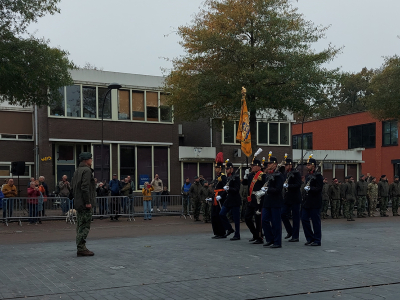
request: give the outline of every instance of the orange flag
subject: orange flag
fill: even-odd
[[[246,99],[246,90],[243,86],[242,89],[242,104],[239,124],[236,139],[240,141],[241,143],[241,149],[244,154],[249,158],[252,154],[251,142],[250,125],[250,115],[247,108]]]

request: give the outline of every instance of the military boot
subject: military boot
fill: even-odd
[[[77,251],[77,255],[78,257],[87,256],[94,256],[94,253],[93,252],[88,250],[89,249],[86,249],[82,251]]]

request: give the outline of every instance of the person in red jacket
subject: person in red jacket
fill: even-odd
[[[28,225],[35,224],[37,224],[38,209],[38,198],[40,194],[39,188],[34,181],[30,182],[30,186],[27,190],[28,196],[28,201],[29,215],[29,221]]]

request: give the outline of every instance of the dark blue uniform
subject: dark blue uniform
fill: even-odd
[[[214,197],[212,202],[211,217],[211,221],[214,235],[216,236],[220,236],[220,237],[225,235],[225,230],[222,224],[221,218],[220,218],[219,214],[221,210],[220,204],[216,203],[215,204],[215,199],[217,192],[215,191],[218,191],[218,195],[223,192],[223,187],[225,186],[227,182],[227,177],[222,173],[218,173],[214,182],[214,192],[215,190]],[[222,206],[224,202],[222,198],[220,202]]]
[[[262,171],[258,178],[255,178],[255,182],[254,187],[250,195],[250,189],[253,179],[256,174],[254,173],[249,174],[248,179],[244,179],[242,183],[244,185],[248,185],[249,191],[248,200],[245,216],[245,222],[247,226],[253,235],[253,239],[262,241],[262,234],[261,229],[262,231],[261,220],[261,214],[256,214],[257,211],[261,212],[262,207],[262,203],[258,204],[257,203],[256,197],[253,193],[260,190],[263,186],[266,180],[266,176]],[[253,223],[253,216],[255,221]]]
[[[264,197],[262,215],[262,224],[266,242],[268,243],[272,243],[277,246],[281,246],[282,235],[281,211],[283,203],[282,188],[283,190],[284,176],[279,172],[275,172],[267,175],[268,185],[268,189]]]
[[[240,212],[241,198],[239,193],[240,187],[240,180],[239,176],[233,174],[227,178],[228,182],[229,190],[221,193],[222,200],[224,200],[221,210],[219,214],[223,226],[226,231],[234,231],[226,215],[230,211],[232,212],[232,216],[235,223],[235,237],[240,239]]]
[[[284,193],[284,204],[282,209],[282,213],[281,217],[287,233],[290,238],[291,235],[292,239],[299,239],[300,219],[300,208],[302,197],[300,189],[302,184],[301,176],[298,170],[293,170],[285,174],[286,175],[288,187]],[[292,215],[293,227],[291,224],[289,218],[290,215]]]
[[[322,205],[322,198],[323,178],[321,173],[316,173],[308,174],[306,178],[306,183],[309,182],[310,190],[305,193],[302,208],[302,214],[301,219],[303,228],[307,243],[314,243],[321,246],[321,237],[322,239],[320,213]],[[311,228],[311,221],[312,223],[313,228]]]

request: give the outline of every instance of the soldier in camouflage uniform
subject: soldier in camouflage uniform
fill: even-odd
[[[399,176],[396,175],[394,178],[394,182],[390,185],[389,189],[389,193],[392,201],[392,210],[393,216],[399,216],[398,211],[400,196],[400,185]]]
[[[323,182],[324,184],[322,190],[322,203],[321,216],[324,220],[325,219],[330,216],[327,213],[329,206],[329,200],[328,191],[330,186],[328,183],[328,179],[326,178],[324,178]],[[331,210],[331,215],[332,213],[332,208]]]
[[[388,201],[389,199],[389,186],[386,175],[382,175],[380,180],[378,184],[378,198],[380,202],[380,216],[383,217],[388,217],[387,213],[386,213]]]
[[[203,184],[203,189],[201,190],[201,194],[202,208],[201,208],[203,216],[203,223],[207,223],[211,221],[211,209],[213,194],[213,189],[209,187],[209,185],[208,181],[204,181]]]
[[[339,218],[340,204],[341,195],[340,186],[337,178],[333,178],[333,184],[329,187],[328,191],[328,195],[330,200],[331,206],[331,215],[333,219],[337,219]]]
[[[378,186],[376,182],[376,178],[374,177],[371,178],[371,183],[369,183],[367,190],[368,197],[369,203],[368,202],[369,210],[369,214],[367,214],[371,217],[374,217],[375,215],[374,214],[376,209],[378,196]]]
[[[352,176],[348,176],[348,182],[346,183],[343,191],[344,191],[345,200],[344,205],[344,214],[347,219],[347,221],[355,221],[353,217],[354,206],[356,201],[356,190],[354,180]]]
[[[200,178],[197,176],[194,177],[195,181],[191,186],[189,190],[189,196],[191,200],[192,204],[193,210],[194,221],[200,221],[199,218],[201,206],[201,192],[203,188],[203,187],[200,182]]]
[[[92,207],[94,206],[96,197],[96,186],[93,174],[94,171],[91,167],[92,163],[92,154],[88,152],[82,152],[79,156],[80,163],[78,168],[75,171],[72,182],[72,186],[74,197],[74,205],[77,212],[76,242],[77,246],[77,256],[92,256],[95,254],[86,248],[86,239],[90,230],[90,226],[92,218]]]
[[[340,183],[341,197],[339,213],[339,216],[343,216],[345,219],[346,217],[344,210],[345,212],[345,191],[346,185],[348,181],[348,177],[346,175],[344,182]]]
[[[360,180],[356,183],[357,201],[357,217],[360,218],[365,218],[365,209],[367,198],[367,191],[368,183],[364,180],[366,179],[365,175],[360,175]]]

